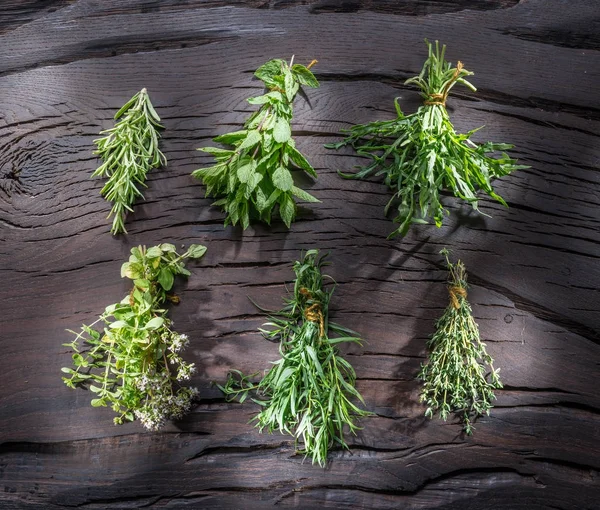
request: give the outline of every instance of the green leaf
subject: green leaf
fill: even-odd
[[[237,176],[240,182],[246,184],[251,180],[256,168],[257,164],[255,160],[246,160],[247,162],[240,166],[237,170]]]
[[[170,269],[166,267],[162,267],[160,271],[158,277],[158,281],[164,290],[167,291],[171,290],[174,283],[174,276]]]
[[[92,399],[90,403],[91,403],[92,407],[98,407],[102,406],[106,407],[107,404],[106,403],[104,399],[100,398],[101,399]]]
[[[287,191],[291,190],[294,184],[293,179],[291,173],[287,169],[280,165],[275,171],[272,176],[273,183],[276,187],[282,191]]]
[[[288,146],[287,153],[294,164],[305,171],[310,175],[315,178],[317,178],[317,174],[315,170],[301,153],[292,147]]]
[[[285,193],[280,200],[280,215],[283,221],[289,229],[294,219],[296,207],[294,201]]]
[[[149,248],[146,253],[147,258],[154,258],[162,256],[163,252],[159,246],[156,246]]]
[[[109,328],[114,329],[128,328],[129,326],[126,322],[121,320],[117,320],[109,324]]]
[[[207,247],[202,245],[198,245],[192,244],[188,249],[188,253],[190,258],[197,259],[201,258],[206,252],[207,251]]]
[[[176,253],[176,249],[174,245],[169,243],[163,243],[160,245],[160,249],[164,252],[169,253]]]
[[[319,200],[304,190],[295,186],[291,186],[291,193],[298,198],[304,201],[309,202],[316,203],[320,203],[320,200]]]
[[[280,59],[274,59],[259,67],[255,72],[254,75],[258,78],[266,83],[271,83],[274,77],[282,73],[282,65],[283,61]]]
[[[312,72],[307,68],[302,65],[296,64],[292,66],[292,70],[299,82],[303,85],[315,88],[319,87],[319,83]]]
[[[246,149],[254,146],[261,141],[261,133],[257,130],[248,131],[247,135],[243,142],[238,146],[238,150]]]
[[[145,325],[144,329],[149,330],[154,330],[160,328],[164,323],[164,319],[161,317],[154,317]]]
[[[280,143],[284,143],[288,141],[291,137],[291,130],[289,124],[287,120],[283,118],[278,118],[273,129],[273,136],[276,142]]]

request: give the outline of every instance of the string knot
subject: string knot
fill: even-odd
[[[460,303],[458,297],[462,297],[463,299],[467,299],[467,292],[465,288],[458,286],[453,285],[448,287],[449,294],[451,301],[452,305],[455,309],[459,309]]]
[[[325,337],[325,330],[324,317],[321,304],[316,302],[311,305],[306,307],[303,312],[306,320],[319,324],[319,338]],[[307,299],[312,299],[312,293],[306,288],[303,287],[299,289],[299,293]]]
[[[454,84],[459,78],[460,74],[464,67],[462,62],[458,60],[453,76],[447,83],[441,93],[432,94],[427,97],[424,102],[425,105],[439,105],[445,107],[447,98],[450,90]]]

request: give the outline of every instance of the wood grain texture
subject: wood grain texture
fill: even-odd
[[[587,0],[481,0],[473,2],[290,0],[214,1],[89,0],[53,1],[8,0],[0,13],[0,266],[2,281],[0,384],[0,507],[4,509],[258,508],[501,509],[599,509],[600,398],[598,392],[600,325],[600,101],[596,92],[600,77],[599,8]],[[418,108],[419,97],[402,82],[419,71],[424,57],[424,37],[445,41],[451,61],[462,60],[475,74],[476,94],[457,89],[448,105],[454,123],[462,131],[486,124],[475,139],[515,142],[514,155],[532,167],[496,182],[510,209],[482,199],[483,217],[449,196],[444,199],[451,213],[443,228],[415,227],[405,239],[385,240],[393,225],[382,215],[389,191],[379,182],[345,181],[335,172],[360,163],[349,151],[329,152],[322,144],[339,139],[339,130],[354,123],[393,117],[394,96],[408,112]],[[376,416],[362,421],[363,430],[349,441],[351,452],[335,450],[325,471],[295,455],[288,436],[260,434],[246,423],[257,412],[253,404],[226,403],[211,381],[222,381],[230,368],[259,371],[277,357],[277,346],[262,339],[255,329],[265,320],[246,297],[277,308],[301,250],[314,247],[332,251],[330,273],[338,283],[331,308],[336,321],[361,332],[366,344],[342,349],[357,371],[359,389]],[[128,291],[118,271],[131,246],[164,242],[207,244],[208,253],[176,288],[183,301],[171,311],[177,330],[193,338],[185,357],[200,368],[193,381],[203,397],[193,413],[157,434],[145,433],[137,423],[114,427],[110,410],[89,407],[89,392],[68,390],[60,381],[60,367],[69,364],[66,328],[78,328]],[[269,58],[295,56],[299,63],[316,58],[320,88],[297,100],[294,133],[299,147],[319,171],[318,181],[302,181],[323,203],[303,207],[293,227],[253,225],[248,231],[222,226],[223,216],[189,173],[211,159],[195,150],[217,134],[237,128],[253,109],[244,99],[262,90],[251,72]],[[466,262],[472,285],[469,296],[480,329],[506,383],[490,416],[479,420],[474,437],[461,437],[459,423],[424,419],[416,376],[426,353],[425,342],[447,302],[440,251],[445,245]],[[134,93],[145,85],[166,127],[161,146],[170,164],[149,174],[146,198],[128,219],[129,236],[113,239],[105,218],[110,206],[99,196],[100,181],[88,178],[99,162],[92,154],[92,140],[112,123],[112,114]]]

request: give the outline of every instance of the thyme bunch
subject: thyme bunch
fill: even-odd
[[[361,343],[355,332],[329,321],[328,305],[334,289],[324,290],[322,268],[325,264],[324,257],[319,257],[318,250],[308,250],[301,261],[294,262],[295,277],[293,297],[286,299],[284,308],[270,316],[270,322],[265,324],[269,329],[259,329],[267,339],[279,341],[280,359],[276,361],[259,383],[252,383],[250,379],[257,375],[244,376],[241,371],[233,370],[224,386],[217,385],[229,398],[239,397],[240,402],[244,402],[250,390],[256,390],[257,398],[253,400],[263,408],[253,420],[261,432],[265,429],[270,433],[276,430],[294,436],[297,450],[299,442],[303,444],[299,452],[311,458],[313,462],[324,467],[329,449],[336,445],[349,448],[343,437],[345,425],[353,434],[358,428],[356,418],[371,415],[353,403],[353,398],[365,403],[355,386],[356,373],[351,365],[339,355],[336,345],[345,342]],[[330,339],[332,333],[340,336]]]
[[[104,163],[93,172],[92,177],[100,176],[108,179],[101,191],[102,195],[113,204],[108,217],[114,216],[111,231],[113,235],[127,232],[124,223],[126,214],[133,211],[132,207],[137,198],[144,198],[139,187],[145,187],[146,173],[153,168],[166,165],[166,158],[158,147],[158,129],[163,127],[146,91],[145,87],[130,99],[113,117],[118,121],[113,128],[100,132],[107,135],[94,141],[98,149],[93,153],[99,155]]]
[[[425,383],[419,400],[428,406],[425,415],[431,418],[437,411],[444,422],[451,412],[461,413],[465,433],[470,435],[474,429],[472,422],[478,415],[489,414],[494,398],[494,389],[502,388],[498,369],[493,369],[493,359],[486,351],[484,343],[480,341],[479,329],[472,315],[471,307],[467,299],[467,275],[464,265],[460,260],[455,264],[450,263],[447,250],[442,250],[449,272],[448,286],[450,302],[443,315],[436,323],[436,332],[428,342],[430,352],[428,363],[422,366],[418,377]]]
[[[291,124],[293,113],[293,101],[301,86],[318,87],[318,82],[310,70],[316,60],[305,66],[293,63],[293,56],[292,62],[276,59],[267,62],[254,73],[256,77],[264,82],[268,92],[261,96],[249,98],[248,102],[253,105],[260,105],[260,109],[249,117],[242,130],[218,136],[212,140],[230,148],[205,147],[198,150],[214,155],[216,165],[194,171],[192,175],[202,181],[206,187],[206,196],[222,197],[212,205],[222,206],[226,212],[225,225],[241,223],[245,230],[253,218],[270,224],[274,208],[278,206],[280,216],[288,229],[296,217],[296,205],[294,197],[307,202],[320,202],[316,198],[295,185],[290,169],[297,167],[316,179],[317,173],[306,159],[295,147],[295,143],[291,135]]]
[[[167,300],[178,302],[178,298],[169,294],[177,274],[187,276],[191,274],[183,265],[186,258],[198,259],[204,255],[206,247],[192,244],[183,255],[179,255],[172,244],[165,243],[147,249],[143,246],[132,248],[129,260],[122,265],[121,276],[133,280],[132,291],[118,303],[109,305],[94,323],[82,326],[79,332],[68,330],[76,336],[72,342],[63,344],[73,349],[73,368],[63,367],[63,380],[69,388],[86,387],[97,396],[91,400],[92,407],[110,406],[117,415],[114,419],[115,425],[138,419],[148,430],[159,430],[167,419],[179,419],[188,411],[197,392],[195,388],[179,386],[183,381],[188,380],[195,370],[194,364],[185,362],[180,354],[189,341],[187,336],[176,332],[164,306]],[[98,322],[103,327],[102,332],[93,328]]]
[[[387,121],[377,121],[362,125],[357,125],[345,131],[348,135],[342,142],[325,145],[329,148],[337,149],[350,144],[360,155],[371,159],[370,163],[354,173],[339,173],[344,178],[361,179],[374,175],[384,175],[384,183],[395,193],[385,208],[385,215],[394,206],[398,209],[394,221],[400,225],[387,237],[406,234],[413,223],[426,224],[431,216],[437,227],[441,227],[445,211],[440,198],[440,191],[446,190],[471,204],[474,210],[478,210],[477,192],[481,190],[506,207],[506,202],[493,189],[492,180],[510,173],[515,170],[530,167],[519,165],[504,152],[497,158],[489,157],[492,153],[513,148],[510,144],[487,142],[478,146],[469,139],[480,127],[462,135],[455,132],[446,109],[446,100],[452,88],[459,83],[473,91],[477,90],[465,77],[475,74],[464,68],[460,61],[454,68],[444,60],[445,46],[440,47],[436,40],[435,48],[427,40],[428,56],[419,75],[407,80],[404,84],[412,84],[420,88],[424,103],[414,114],[405,115],[395,98],[396,119]]]

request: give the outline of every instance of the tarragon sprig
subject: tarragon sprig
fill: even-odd
[[[362,397],[355,387],[355,372],[351,365],[339,355],[336,345],[344,342],[361,343],[360,339],[355,332],[329,321],[328,305],[333,291],[324,289],[321,269],[324,264],[324,257],[318,257],[318,250],[308,250],[302,260],[293,264],[296,277],[293,296],[285,301],[286,307],[270,316],[271,322],[264,325],[270,329],[260,329],[267,339],[278,340],[281,357],[258,383],[252,383],[251,379],[257,375],[245,376],[239,370],[232,371],[225,385],[218,387],[231,398],[239,397],[241,403],[252,389],[257,391],[257,399],[252,399],[262,407],[261,412],[254,418],[260,430],[266,429],[270,433],[276,430],[295,436],[296,445],[303,443],[298,451],[311,458],[313,462],[325,466],[328,452],[335,444],[348,449],[344,436],[345,425],[353,433],[360,428],[354,420],[371,414],[353,403],[354,398],[364,404]],[[340,336],[331,338],[332,333]]]
[[[371,158],[371,163],[352,174],[339,172],[343,178],[361,179],[374,175],[383,175],[385,184],[395,192],[385,208],[386,215],[392,206],[398,207],[394,221],[400,224],[389,236],[405,235],[413,223],[428,223],[427,219],[432,216],[437,227],[441,227],[445,211],[439,195],[442,190],[449,190],[456,196],[470,203],[474,209],[478,210],[477,191],[482,190],[506,207],[506,203],[494,190],[491,182],[494,178],[506,175],[515,170],[529,167],[519,165],[504,152],[498,159],[488,156],[495,151],[504,151],[513,147],[509,144],[488,142],[481,145],[476,144],[469,139],[479,128],[464,134],[456,134],[445,106],[449,91],[458,83],[474,91],[475,87],[464,78],[474,74],[466,70],[460,61],[454,68],[444,60],[445,46],[440,47],[436,40],[435,48],[427,41],[429,55],[419,75],[407,80],[405,84],[415,84],[420,90],[425,103],[413,114],[405,115],[395,99],[397,118],[389,121],[378,121],[352,127],[343,141],[325,146],[336,149],[350,144],[359,155]]]
[[[130,259],[122,265],[121,276],[134,280],[131,292],[118,303],[109,305],[94,324],[83,325],[80,332],[69,331],[75,335],[73,342],[62,344],[73,349],[73,368],[65,367],[63,380],[68,387],[85,386],[96,395],[91,401],[93,407],[109,405],[117,415],[114,419],[115,425],[138,419],[148,430],[158,430],[169,419],[178,419],[189,410],[198,390],[180,386],[195,370],[194,364],[185,362],[179,354],[188,342],[188,337],[174,331],[164,306],[167,300],[178,302],[178,298],[169,294],[176,275],[191,275],[184,265],[185,258],[199,259],[207,249],[199,245],[192,245],[183,255],[179,255],[172,244],[164,243],[147,249],[143,246],[132,248]],[[93,328],[98,322],[102,327],[102,332]]]
[[[315,61],[306,66],[295,64],[277,58],[268,62],[255,71],[255,76],[264,82],[268,91],[263,95],[248,99],[249,104],[260,105],[260,109],[248,118],[242,130],[217,136],[213,141],[230,147],[226,149],[213,147],[197,149],[215,156],[216,164],[210,167],[196,170],[192,174],[206,185],[206,196],[222,197],[212,205],[222,206],[226,212],[225,225],[241,223],[245,230],[252,219],[257,219],[270,224],[273,209],[278,205],[280,216],[288,229],[296,217],[296,205],[294,197],[307,202],[320,202],[316,198],[295,185],[290,169],[297,167],[317,179],[317,173],[307,160],[295,147],[295,143],[291,135],[291,124],[293,113],[292,103],[301,86],[318,87],[318,82],[310,70]]]
[[[432,418],[437,411],[444,422],[451,413],[461,413],[465,432],[470,435],[473,429],[472,422],[478,415],[489,414],[494,398],[494,389],[502,388],[499,376],[500,369],[493,369],[493,359],[486,351],[484,343],[480,341],[479,330],[473,318],[471,308],[467,298],[467,276],[464,264],[459,260],[455,265],[450,262],[447,249],[441,251],[445,255],[449,274],[448,288],[450,297],[450,303],[442,316],[436,323],[436,332],[428,342],[429,351],[429,362],[423,365],[418,377],[425,383],[419,399],[428,406],[424,415]]]
[[[160,123],[160,119],[153,107],[145,88],[130,99],[113,117],[118,121],[114,127],[100,132],[106,136],[94,141],[98,148],[93,154],[98,154],[103,161],[102,165],[95,170],[91,177],[99,176],[109,178],[100,192],[112,205],[108,218],[114,215],[111,231],[114,235],[127,232],[124,223],[126,214],[133,211],[132,207],[137,198],[144,198],[139,187],[145,187],[146,173],[153,168],[166,165],[166,158],[158,147],[159,134],[157,129],[163,127]]]

